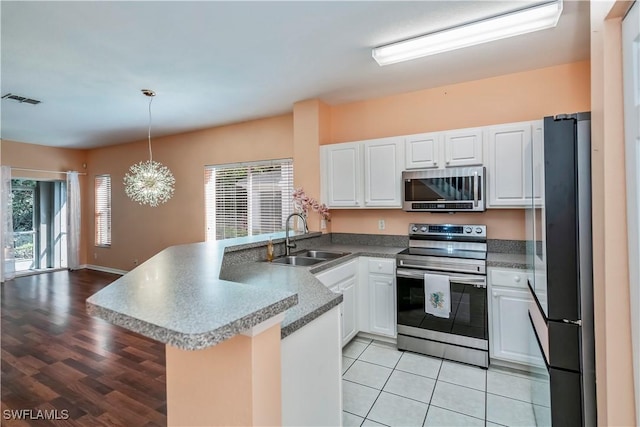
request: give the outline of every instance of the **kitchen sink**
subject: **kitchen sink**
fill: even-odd
[[[272,263],[277,264],[293,266],[310,266],[336,259],[350,254],[346,252],[338,252],[314,250],[304,250],[292,255],[280,257],[273,259]]]
[[[296,254],[299,256],[314,258],[321,258],[326,260],[339,258],[349,254],[345,252],[336,252],[316,250],[307,250]]]
[[[280,264],[296,266],[309,266],[317,264],[327,260],[323,258],[315,258],[296,255],[291,256],[286,256],[274,259],[272,263],[276,264]]]

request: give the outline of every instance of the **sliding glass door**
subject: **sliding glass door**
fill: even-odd
[[[63,181],[42,181],[15,179],[12,182],[12,197],[16,269],[16,273],[38,270],[67,267],[67,225],[66,186]]]

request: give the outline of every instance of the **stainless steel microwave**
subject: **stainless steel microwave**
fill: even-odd
[[[431,212],[440,212],[485,211],[486,207],[485,202],[486,195],[485,186],[485,167],[454,167],[443,169],[402,171],[403,210],[408,211]]]

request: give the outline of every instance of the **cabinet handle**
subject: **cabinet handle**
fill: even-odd
[[[474,172],[473,182],[474,196],[474,206],[477,207],[478,205],[478,172]]]
[[[496,297],[498,296],[498,293],[497,292],[493,292],[493,296]]]
[[[514,279],[515,282],[518,283],[522,280],[521,279],[520,276],[515,276]]]

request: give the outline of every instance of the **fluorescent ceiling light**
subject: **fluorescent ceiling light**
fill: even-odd
[[[374,48],[372,52],[373,58],[382,66],[445,52],[457,49],[555,27],[562,12],[562,0],[557,0],[502,15],[470,23],[406,40]]]

